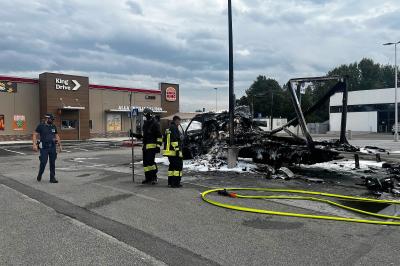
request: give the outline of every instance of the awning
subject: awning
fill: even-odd
[[[61,110],[85,110],[85,107],[79,106],[64,106],[59,108]]]
[[[138,109],[139,113],[143,112],[144,109],[147,108],[151,110],[155,113],[166,113],[168,112],[161,109],[163,108],[159,107],[145,107],[139,106],[141,107],[136,106],[132,106],[132,108],[137,109]],[[130,106],[120,106],[116,109],[107,109],[106,112],[113,112],[128,113],[132,110],[128,107]]]

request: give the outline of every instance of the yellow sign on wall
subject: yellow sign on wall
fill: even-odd
[[[122,129],[121,114],[107,114],[107,131],[110,132],[121,131]]]
[[[13,130],[16,131],[22,131],[26,130],[26,120],[25,115],[14,115],[13,126]]]

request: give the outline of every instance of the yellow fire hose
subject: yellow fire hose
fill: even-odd
[[[213,205],[229,209],[247,212],[284,216],[305,218],[352,222],[385,225],[400,225],[400,221],[385,221],[361,219],[345,217],[306,214],[286,212],[282,212],[270,210],[259,209],[240,206],[227,204],[212,200],[206,197],[208,194],[216,192],[220,194],[234,198],[249,199],[279,199],[302,200],[308,200],[326,203],[341,208],[366,215],[386,219],[400,220],[400,216],[394,216],[374,213],[351,207],[343,205],[333,201],[326,199],[308,196],[298,196],[278,195],[274,196],[260,195],[241,195],[228,191],[250,191],[284,193],[288,193],[304,195],[314,195],[345,200],[349,200],[357,202],[384,203],[385,204],[395,204],[400,205],[400,201],[388,200],[382,200],[334,194],[312,191],[283,189],[261,188],[217,188],[205,191],[201,195],[203,200]]]

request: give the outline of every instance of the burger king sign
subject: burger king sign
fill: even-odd
[[[170,102],[173,102],[177,100],[177,93],[175,88],[173,87],[168,87],[166,90],[166,100]]]

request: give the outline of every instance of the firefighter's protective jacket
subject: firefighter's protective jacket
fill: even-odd
[[[181,134],[177,126],[173,121],[170,126],[166,131],[164,137],[164,148],[163,155],[166,156],[172,156],[170,157],[176,156],[183,157],[182,151],[182,147]]]
[[[143,149],[146,150],[160,148],[163,142],[162,136],[159,123],[153,118],[145,121],[143,125]]]

